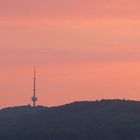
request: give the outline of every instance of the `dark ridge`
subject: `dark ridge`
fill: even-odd
[[[48,107],[39,106],[34,108],[30,106],[13,107],[7,108],[0,110],[0,140],[42,140],[140,140],[140,101],[121,100],[117,99],[115,100],[88,101],[76,102],[72,103],[61,106],[46,108]]]
[[[9,107],[1,109],[0,111],[7,111],[18,110],[16,111],[26,110],[24,111],[29,110],[29,111],[32,110],[42,110],[43,108],[43,110],[48,108],[49,107],[39,106],[33,107],[28,105],[26,106],[21,106]]]

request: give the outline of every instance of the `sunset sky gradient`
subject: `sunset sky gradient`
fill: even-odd
[[[79,100],[93,100],[105,98],[122,98],[136,100],[140,100],[140,0],[56,0],[0,0],[0,68],[0,108],[8,106],[14,106],[27,104],[31,103],[33,76],[33,69],[35,65],[37,68],[37,95],[39,99],[38,104],[49,106],[58,105]]]

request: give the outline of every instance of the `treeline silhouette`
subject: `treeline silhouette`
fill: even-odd
[[[0,110],[0,140],[140,140],[140,102],[135,101],[117,100],[100,100],[102,101],[84,102],[76,102],[62,106],[48,108],[39,106],[35,108],[27,106],[8,108]]]

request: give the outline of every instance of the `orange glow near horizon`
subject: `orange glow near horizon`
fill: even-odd
[[[80,0],[56,0],[52,1],[48,0],[12,0],[0,0],[0,64],[1,68],[0,77],[0,108],[10,106],[23,105],[31,103],[33,78],[33,69],[36,64],[37,70],[37,95],[39,99],[38,104],[48,106],[52,106],[64,104],[70,102],[84,100],[93,100],[105,98],[114,99],[114,98],[140,100],[140,39],[139,41],[140,33],[140,7],[139,9],[140,1],[136,0],[111,0]]]

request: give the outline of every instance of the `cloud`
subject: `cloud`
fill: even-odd
[[[138,49],[134,50],[134,46],[135,47],[139,48],[140,43],[139,42],[140,29],[139,26],[140,21],[139,18],[140,11],[139,7],[140,1],[136,0],[123,0],[125,1],[117,0],[51,0],[0,0],[0,28],[1,32],[0,37],[0,50],[1,58],[0,63],[7,63],[12,64],[16,63],[20,64],[25,63],[50,63],[54,64],[65,63],[98,62],[105,62],[128,61],[139,61],[139,57],[138,53],[140,52]]]
[[[34,18],[32,17],[53,18],[80,18],[104,18],[109,17],[113,18],[115,17],[122,18],[120,17],[127,18],[139,18],[140,11],[139,7],[140,3],[140,1],[136,0],[111,0],[113,1],[107,0],[58,0],[51,0],[53,1],[47,0],[1,0],[0,3],[0,14],[1,18],[23,18],[27,17]]]
[[[48,49],[43,48],[41,49],[23,49],[17,50],[19,49],[4,50],[2,51],[1,49],[1,57],[0,64],[46,64],[58,65],[60,64],[87,63],[110,63],[123,62],[136,61],[140,61],[140,55],[139,57],[140,49],[137,48],[135,51],[132,49],[129,50],[124,48],[124,49],[110,48],[101,50],[100,51],[97,49],[89,50],[89,51],[84,49],[79,50],[65,49],[52,48]]]

